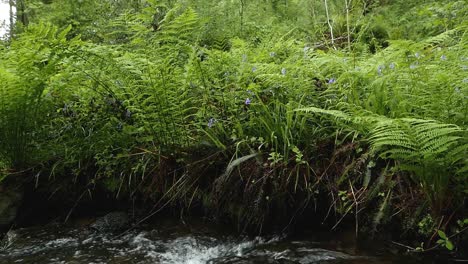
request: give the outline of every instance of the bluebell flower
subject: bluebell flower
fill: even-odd
[[[127,118],[131,118],[132,114],[132,112],[131,111],[127,109],[125,113],[125,117]]]
[[[416,52],[415,55],[416,58],[420,58],[420,53],[418,52]]]
[[[277,54],[275,52],[271,52],[269,53],[270,57],[273,57]]]
[[[385,67],[386,66],[380,65],[378,67],[378,74],[381,75],[382,75],[382,72]]]
[[[439,58],[443,61],[447,60],[447,59],[446,55],[443,55]]]
[[[211,128],[214,124],[216,121],[216,119],[212,118],[210,118],[208,123],[208,127]]]
[[[282,68],[281,70],[281,74],[284,75],[286,75],[287,70],[285,69],[287,68]]]
[[[390,63],[389,68],[393,70],[393,68],[394,70],[396,66],[395,63],[391,62],[393,63]]]
[[[250,97],[249,99],[248,97],[245,101],[245,105],[250,105],[251,103]]]
[[[417,67],[416,64],[411,64],[410,67],[410,69],[415,69]]]
[[[256,72],[257,68],[255,66],[253,67],[252,68],[252,72]]]
[[[332,79],[329,79],[328,83],[331,84],[335,83],[336,81],[336,79],[334,78],[330,78]]]
[[[246,62],[247,60],[247,56],[248,55],[244,54],[242,56],[242,62]]]
[[[303,49],[303,52],[307,52],[310,48],[309,46],[305,46]]]

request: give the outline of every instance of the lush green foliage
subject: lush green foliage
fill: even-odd
[[[237,219],[239,223],[260,228],[281,214],[290,218],[317,202],[336,211],[336,224],[352,213],[357,221],[373,221],[374,228],[396,216],[423,219],[429,213],[445,226],[463,217],[468,189],[468,90],[467,7],[459,1],[344,1],[174,1],[91,1],[56,0],[31,2],[21,15],[28,15],[29,26],[19,23],[11,40],[2,44],[0,75],[0,165],[5,168],[0,175],[27,169],[38,175],[50,175],[36,180],[46,184],[51,180],[103,186],[117,195],[132,196],[139,194],[189,207],[202,206]],[[363,210],[374,213],[362,217]],[[431,223],[429,230],[441,227]],[[440,242],[448,247],[450,240]]]

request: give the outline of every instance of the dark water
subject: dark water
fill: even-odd
[[[348,264],[382,264],[405,263],[409,264],[432,263],[425,260],[413,260],[403,256],[384,255],[375,248],[371,252],[358,249],[352,236],[342,236],[303,234],[292,237],[278,236],[250,238],[237,236],[223,228],[205,223],[183,225],[171,220],[130,231],[124,234],[96,233],[90,230],[84,224],[68,226],[52,225],[15,230],[12,234],[8,247],[0,250],[0,264],[7,263],[137,263],[199,264],[204,263],[307,263]]]

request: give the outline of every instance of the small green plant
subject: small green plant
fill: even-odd
[[[437,244],[443,246],[447,249],[451,251],[455,249],[454,245],[447,236],[442,230],[437,230],[438,236],[439,234],[439,239],[437,240]]]

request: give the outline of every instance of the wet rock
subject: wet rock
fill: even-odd
[[[0,186],[0,231],[3,230],[8,229],[16,217],[18,209],[21,203],[23,196],[23,194],[14,190],[9,190],[4,187]]]
[[[104,216],[99,218],[93,223],[90,226],[91,229],[101,232],[107,232],[118,231],[128,227],[129,223],[130,223],[130,219],[127,213],[118,211],[119,212],[111,212]]]

